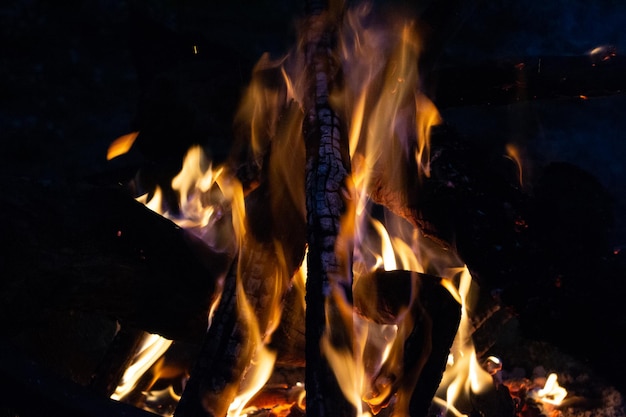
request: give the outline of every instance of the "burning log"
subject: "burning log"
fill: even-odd
[[[336,349],[351,349],[351,325],[341,313],[342,308],[350,308],[351,274],[351,248],[347,247],[337,252],[341,216],[346,212],[347,178],[350,171],[347,138],[339,117],[329,104],[329,96],[336,76],[337,66],[332,57],[333,25],[322,2],[311,2],[305,49],[305,61],[309,70],[307,96],[304,110],[306,115],[303,128],[307,153],[305,194],[307,211],[308,273],[306,288],[306,365],[307,412],[314,416],[347,416],[355,413],[341,393],[334,374],[320,348],[324,337],[328,337],[328,342]],[[326,336],[327,323],[341,323]]]
[[[217,417],[225,415],[239,391],[247,384],[254,384],[256,370],[250,363],[257,362],[271,369],[272,361],[265,357],[264,345],[270,338],[279,321],[281,304],[296,270],[301,263],[305,247],[304,220],[301,214],[301,202],[293,199],[286,182],[287,178],[278,170],[271,170],[277,154],[267,154],[268,161],[261,173],[261,184],[246,197],[247,215],[245,219],[245,231],[242,223],[242,244],[237,258],[233,263],[226,278],[219,305],[202,345],[198,360],[175,412],[176,417],[213,415]],[[247,400],[240,400],[242,408]],[[270,361],[269,365],[261,362]]]
[[[384,324],[397,324],[399,328],[390,356],[402,354],[396,358],[395,369],[383,368],[376,377],[383,385],[375,385],[378,389],[398,394],[394,401],[400,408],[409,410],[411,416],[426,416],[446,365],[450,347],[457,331],[461,315],[460,306],[442,285],[440,278],[408,271],[377,271],[359,279],[355,285],[354,292],[355,310],[365,319]],[[392,398],[386,397],[372,408],[378,413]]]
[[[287,70],[280,67],[287,91],[270,87],[262,90],[262,96],[243,103],[252,109],[252,121],[243,123],[244,131],[251,130],[249,150],[235,150],[250,163],[237,171],[245,187],[262,184],[246,198],[254,201],[260,196],[271,202],[275,185],[282,187],[280,177],[272,178],[290,156],[277,151],[284,139],[274,131],[282,123],[303,128],[301,133],[290,132],[286,137],[303,143],[291,142],[297,150],[302,145],[306,150],[305,180],[296,186],[285,184],[285,189],[291,190],[294,206],[272,205],[262,212],[263,204],[253,206],[254,210],[248,211],[246,222],[250,231],[244,236],[237,264],[232,266],[225,285],[222,301],[205,341],[203,351],[177,409],[177,415],[224,415],[241,384],[246,386],[250,364],[262,343],[249,335],[254,332],[248,329],[250,319],[234,299],[243,296],[256,300],[258,290],[269,283],[245,285],[274,275],[272,265],[281,263],[274,256],[277,241],[283,249],[292,230],[282,233],[277,220],[281,213],[298,213],[298,197],[293,197],[293,190],[304,193],[306,204],[306,238],[308,245],[306,303],[306,361],[307,412],[314,416],[333,415],[351,415],[362,405],[359,391],[354,398],[347,399],[345,382],[339,387],[337,368],[357,361],[352,350],[354,341],[352,317],[352,226],[356,210],[347,203],[352,200],[356,203],[356,193],[349,178],[351,164],[346,123],[329,98],[341,79],[341,64],[335,56],[336,23],[343,21],[332,14],[322,3],[311,3],[302,50],[306,74],[303,91],[295,92]],[[437,342],[438,354],[430,356],[436,327],[429,314],[424,313],[424,304],[415,300],[410,301],[414,312],[402,325],[395,347],[396,361],[374,378],[374,391],[384,389],[366,400],[376,412],[397,396],[400,412],[408,412],[415,387],[421,383],[428,387],[426,396],[431,395],[442,375],[440,351],[447,352],[443,345],[451,343],[448,330]],[[419,117],[436,119],[436,112],[416,94],[417,74],[410,62],[415,52],[409,41],[410,31],[407,24],[402,34],[397,59],[405,64],[400,73],[394,73],[396,62],[391,61],[385,71],[376,70],[377,74],[388,72],[384,85],[391,94],[389,106],[399,108],[399,126],[411,125]],[[416,163],[422,169],[426,145],[413,145],[416,136],[423,133],[401,131],[401,139],[407,140],[408,152],[398,143],[394,144],[405,169],[407,153],[419,153]],[[377,184],[379,192],[389,185],[401,197],[398,201],[401,210],[406,201],[406,190],[392,182],[417,166],[409,163],[407,171],[400,169]],[[367,112],[379,112],[380,123],[395,123],[394,116],[384,111],[385,103],[366,104]],[[252,300],[253,317],[260,317],[259,330],[264,333],[268,324],[258,309],[259,304]],[[380,147],[381,138],[391,135],[395,141],[396,132],[382,129],[379,137],[367,137]],[[257,67],[268,77],[274,67],[266,60],[261,60]],[[286,258],[296,260],[304,241],[296,242]],[[395,152],[387,152],[385,160],[375,162],[376,169],[384,171],[384,162],[394,161]],[[285,225],[305,226],[302,218],[292,219]],[[270,120],[260,131],[253,129],[259,120]],[[289,280],[295,269],[289,268],[279,275]],[[417,412],[424,413],[423,404],[430,401],[420,398]],[[285,105],[282,95],[301,101]],[[279,301],[285,292],[282,284],[278,284]],[[267,229],[255,230],[258,224],[271,224]],[[369,80],[375,93],[379,93],[376,81]],[[453,318],[447,322],[452,330],[457,321]],[[404,357],[405,348],[416,357]],[[269,97],[279,97],[275,102],[266,103]],[[425,123],[421,128],[427,130],[431,123]],[[393,377],[393,385],[384,381]],[[433,366],[436,371],[422,371]],[[298,117],[292,118],[294,108]]]

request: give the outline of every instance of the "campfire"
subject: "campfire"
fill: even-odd
[[[90,382],[91,389],[104,394],[116,404],[152,415],[183,417],[298,416],[575,416],[604,409],[608,415],[624,415],[621,396],[616,389],[591,380],[594,372],[550,344],[521,338],[515,304],[526,297],[529,288],[514,280],[507,292],[498,285],[510,271],[503,266],[498,277],[483,273],[492,253],[481,253],[467,237],[483,238],[485,231],[502,228],[512,258],[528,235],[529,221],[525,216],[528,166],[522,145],[509,143],[494,151],[500,158],[485,170],[501,175],[488,181],[507,198],[495,215],[477,210],[469,216],[462,206],[476,196],[485,197],[480,169],[463,158],[472,156],[435,105],[429,33],[421,22],[394,11],[383,13],[369,2],[347,7],[310,1],[299,29],[298,43],[284,56],[262,55],[256,64],[233,120],[233,139],[227,158],[215,158],[209,146],[189,146],[176,174],[146,166],[105,198],[117,202],[123,216],[104,226],[114,246],[130,247],[140,265],[150,264],[167,283],[184,282],[186,290],[163,286],[151,290],[175,306],[159,312],[158,301],[145,301],[146,316],[135,320],[120,320],[106,357]],[[132,152],[147,135],[141,130],[120,136],[108,149],[107,160],[112,163]],[[142,246],[134,246],[134,235],[149,230]],[[612,48],[602,60],[594,56],[594,65],[617,57]]]
[[[151,381],[141,388],[144,407],[177,415],[239,416],[244,415],[428,415],[433,412],[457,415],[521,415],[528,400],[549,414],[568,396],[553,372],[543,382],[502,381],[500,358],[478,359],[472,337],[479,319],[475,310],[480,290],[448,237],[428,218],[421,199],[431,175],[431,132],[443,119],[424,92],[418,68],[422,42],[415,22],[395,16],[377,20],[367,3],[339,12],[312,5],[301,29],[300,44],[286,56],[275,60],[265,55],[258,61],[234,122],[237,139],[230,161],[215,167],[199,146],[189,149],[181,171],[172,179],[170,193],[156,186],[137,199],[201,240],[210,251],[226,255],[231,263],[219,277],[208,314],[209,327],[195,366],[177,372],[178,389],[170,385],[156,389],[172,341],[147,334],[112,398],[136,398],[137,381],[150,369]],[[138,132],[120,137],[109,149],[109,160],[130,150]],[[518,148],[508,144],[506,151],[517,171],[518,186],[523,187],[523,168]],[[288,365],[297,378],[274,384],[273,369]],[[501,306],[493,303],[485,321]]]

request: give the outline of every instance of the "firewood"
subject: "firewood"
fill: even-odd
[[[379,412],[393,400],[396,412],[408,412],[413,417],[427,416],[430,405],[441,379],[447,360],[461,317],[460,305],[440,283],[440,278],[408,271],[376,271],[359,278],[355,285],[354,292],[355,310],[365,318],[381,324],[398,324],[398,335],[391,350],[390,359],[397,352],[403,352],[398,364],[384,365],[375,380],[387,381],[391,386],[386,399],[376,406],[375,412]],[[404,314],[408,309],[410,314]]]
[[[287,191],[286,179],[274,172],[267,172],[268,178],[246,197],[246,225],[247,229],[238,257],[234,260],[226,277],[219,305],[202,345],[198,358],[175,413],[176,417],[207,416],[221,417],[225,415],[250,367],[256,350],[268,337],[279,316],[279,311],[293,275],[303,260],[305,245],[304,220],[299,209],[300,204]],[[242,297],[247,299],[250,312],[245,312]]]
[[[116,334],[107,351],[107,353],[95,371],[90,384],[91,388],[96,392],[101,393],[107,397],[111,396],[122,379],[124,372],[132,362],[132,354],[138,349],[144,333],[140,330],[127,326],[122,326]]]
[[[345,196],[347,188],[346,180],[350,169],[346,131],[339,117],[329,104],[329,95],[336,75],[337,65],[332,58],[333,23],[324,2],[309,2],[308,7],[309,13],[306,31],[304,52],[308,73],[308,87],[304,106],[305,118],[303,129],[306,147],[306,182],[305,187],[307,216],[308,272],[306,287],[306,388],[307,392],[306,403],[307,414],[314,416],[348,416],[354,414],[354,409],[343,396],[327,360],[321,352],[320,344],[326,328],[326,322],[342,323],[340,299],[350,300],[351,282],[350,248],[344,248],[343,258],[336,250],[341,217],[346,210]],[[328,336],[331,345],[335,348],[351,350],[351,324],[335,326]]]
[[[127,191],[118,187],[106,187],[89,184],[45,185],[22,179],[4,177],[0,182],[3,202],[1,209],[5,217],[15,219],[5,224],[2,239],[7,252],[1,275],[16,289],[14,299],[3,305],[1,317],[8,329],[26,326],[34,312],[22,311],[21,304],[38,308],[74,309],[101,313],[146,331],[161,334],[169,339],[200,341],[207,325],[207,314],[218,278],[223,274],[229,255],[213,252],[187,232],[135,201]],[[175,292],[171,291],[174,285],[179,289]]]
[[[277,353],[277,364],[281,364],[291,366],[305,366],[305,355],[304,355],[306,343],[305,332],[305,320],[304,283],[301,279],[294,278],[291,287],[285,296],[281,319],[279,326],[274,333],[270,345]]]

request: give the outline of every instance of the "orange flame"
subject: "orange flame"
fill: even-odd
[[[125,370],[120,383],[111,397],[112,399],[119,400],[126,396],[132,391],[143,374],[165,353],[172,343],[172,341],[157,335],[145,333],[142,339],[141,345],[135,354],[130,366]]]
[[[139,133],[140,132],[131,132],[131,133],[121,136],[114,140],[109,147],[107,153],[106,159],[110,160],[117,157],[127,153],[131,148],[135,141]]]

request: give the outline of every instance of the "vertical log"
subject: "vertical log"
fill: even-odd
[[[309,90],[306,96],[303,130],[306,148],[306,165],[305,184],[307,219],[308,262],[308,274],[306,288],[306,365],[307,415],[315,417],[332,416],[346,416],[354,414],[354,410],[343,396],[328,362],[321,351],[320,344],[328,321],[333,323],[340,321],[338,300],[348,300],[351,289],[350,267],[345,259],[339,259],[335,251],[341,218],[347,207],[343,196],[349,171],[349,158],[347,138],[339,117],[330,106],[329,95],[337,68],[332,53],[334,31],[328,16],[327,3],[318,1],[309,1],[307,7],[309,18],[306,36],[305,54]],[[337,348],[350,349],[350,324],[330,335],[330,343]]]

